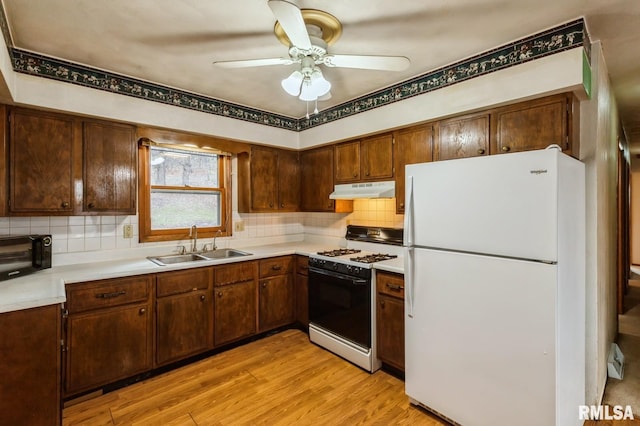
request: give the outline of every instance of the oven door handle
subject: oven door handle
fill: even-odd
[[[313,267],[309,267],[307,271],[317,273],[324,275],[344,280],[348,280],[354,285],[368,285],[369,281],[370,280],[357,278],[330,271],[327,271]]]

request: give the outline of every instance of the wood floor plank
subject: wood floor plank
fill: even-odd
[[[209,358],[78,404],[64,410],[63,425],[183,425],[188,426],[249,425],[297,425],[374,424],[441,425],[445,424],[422,410],[410,405],[404,391],[404,382],[382,371],[370,374],[309,342],[307,334],[294,330],[288,330],[216,355]]]

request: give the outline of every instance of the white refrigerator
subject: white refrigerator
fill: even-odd
[[[405,388],[410,401],[459,424],[474,426],[548,425],[565,426],[580,425],[579,406],[585,402],[585,177],[583,164],[553,148],[542,150],[410,165],[406,166],[405,261]]]

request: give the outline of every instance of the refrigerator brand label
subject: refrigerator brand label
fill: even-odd
[[[540,169],[536,170],[531,170],[530,173],[533,174],[538,175],[542,174],[546,174],[547,172],[547,170],[545,169]]]

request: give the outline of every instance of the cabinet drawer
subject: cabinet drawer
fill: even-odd
[[[215,274],[214,285],[217,286],[227,285],[241,282],[253,280],[256,278],[257,269],[257,262],[251,261],[253,262],[244,262],[226,265],[215,268],[214,276]]]
[[[67,306],[70,313],[76,313],[96,309],[121,305],[142,301],[146,301],[149,297],[150,287],[153,276],[141,276],[97,281],[91,282],[72,284],[66,286],[67,298]]]
[[[163,273],[157,275],[156,290],[157,297],[161,297],[193,291],[207,289],[212,281],[212,268],[200,268],[188,270]]]
[[[404,279],[403,275],[383,272],[376,272],[376,284],[378,292],[387,295],[404,299]]]
[[[260,278],[265,278],[273,276],[282,275],[292,272],[293,262],[292,256],[285,256],[283,257],[279,257],[268,259],[261,260],[259,263],[259,274]]]
[[[299,274],[304,275],[308,275],[308,260],[309,260],[307,256],[296,256],[296,273]]]

